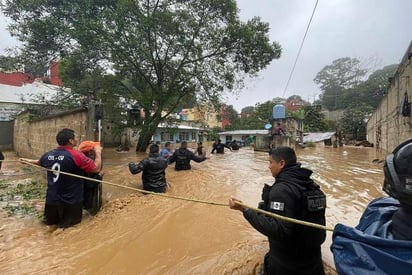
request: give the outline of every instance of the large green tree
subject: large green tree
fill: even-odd
[[[350,134],[354,140],[366,140],[366,133],[367,121],[371,115],[373,111],[372,107],[366,104],[358,104],[352,107],[345,110],[343,116],[339,122],[342,129],[345,129],[345,132]]]
[[[310,106],[308,105],[303,107],[304,115],[304,120],[303,118],[304,126],[304,131],[309,132],[321,132],[329,130],[329,126],[325,118],[324,114],[321,113],[321,106],[319,105],[314,105]]]
[[[35,59],[29,55],[22,53],[18,55],[12,53],[6,56],[0,56],[0,69],[7,71],[23,71],[28,74],[31,74],[36,77],[42,77],[47,71],[49,67],[48,60],[41,60]]]
[[[315,83],[320,85],[322,92],[320,99],[322,106],[330,110],[333,110],[346,108],[348,103],[344,100],[347,90],[356,86],[362,82],[367,72],[367,69],[362,68],[361,63],[358,59],[354,58],[345,57],[333,61],[331,65],[327,65],[318,73],[314,79]]]
[[[247,22],[241,22],[238,16],[238,9],[234,0],[107,0],[76,0],[70,1],[24,0],[18,1],[6,0],[2,11],[13,20],[10,26],[12,33],[24,43],[25,50],[29,49],[33,55],[73,59],[74,53],[89,61],[95,67],[85,66],[88,71],[110,72],[116,76],[113,80],[119,82],[118,89],[109,93],[139,104],[145,112],[145,118],[135,126],[141,130],[136,150],[145,150],[159,123],[178,107],[195,98],[198,103],[218,104],[226,91],[230,92],[241,86],[245,76],[254,76],[274,59],[280,57],[281,49],[278,43],[268,41],[269,25],[258,18],[254,18]]]
[[[272,115],[272,112],[274,104],[273,101],[267,101],[263,103],[256,103],[254,107],[252,112],[248,115],[248,117],[241,119],[242,130],[243,129],[247,129],[251,130],[260,129],[264,129],[265,124],[269,123],[271,119]]]

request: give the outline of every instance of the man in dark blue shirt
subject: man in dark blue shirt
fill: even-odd
[[[48,169],[47,176],[48,188],[47,186],[46,200],[44,214],[44,223],[48,225],[56,225],[61,228],[66,228],[81,222],[82,218],[84,180],[80,178],[60,173],[60,171],[72,174],[81,175],[85,173],[98,173],[101,169],[101,147],[97,144],[94,149],[96,154],[96,157],[94,162],[82,153],[73,149],[79,143],[74,130],[65,128],[58,132],[56,136],[56,140],[59,146],[55,149],[45,153],[39,160],[21,158],[20,161],[39,165]]]

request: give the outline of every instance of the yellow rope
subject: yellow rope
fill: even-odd
[[[177,196],[169,195],[162,193],[158,193],[131,187],[110,182],[91,178],[66,172],[49,169],[28,162],[22,161],[23,162],[30,165],[41,168],[54,173],[59,173],[91,181],[99,182],[118,187],[129,189],[134,191],[138,191],[143,193],[156,195],[159,196],[177,199],[207,204],[222,206],[227,206],[229,205],[225,204],[214,202],[195,199],[188,198]]]
[[[246,205],[241,202],[237,201],[234,202],[244,207],[255,211],[272,217],[278,219],[298,224],[316,228],[328,231],[333,231],[333,228],[318,224],[305,221],[299,220],[284,216],[280,215],[270,212],[257,208]]]
[[[140,189],[118,184],[102,180],[95,179],[74,174],[66,172],[49,169],[24,161],[20,161],[26,164],[41,168],[54,173],[58,172],[67,175],[91,181],[102,183],[118,187],[129,189],[134,191],[138,191],[143,193],[170,198],[188,201],[213,205],[219,206],[223,206],[228,207],[228,204],[219,203],[217,202],[207,201],[196,199],[177,196],[170,195],[162,193],[158,193],[150,191]],[[295,219],[270,212],[257,208],[246,205],[239,201],[235,201],[235,203],[240,205],[244,207],[255,211],[272,217],[277,219],[294,223],[302,225],[316,228],[328,231],[333,231],[333,228],[305,221]]]

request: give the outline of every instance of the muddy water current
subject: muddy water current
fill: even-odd
[[[104,203],[101,211],[94,218],[85,213],[81,224],[65,230],[52,230],[41,224],[38,218],[10,218],[0,209],[0,274],[256,274],[268,246],[266,238],[252,228],[238,211],[230,210],[228,206],[222,206],[151,195],[143,195],[136,191],[112,185],[103,184]],[[372,199],[383,195],[381,189],[383,178],[381,159],[385,157],[373,148],[322,148],[297,149],[298,159],[304,166],[314,171],[313,177],[327,194],[327,226],[332,228],[336,224],[356,225],[367,203]],[[273,182],[268,166],[268,154],[246,147],[234,152],[227,151],[224,155],[209,155],[209,159],[202,163],[192,163],[191,171],[174,171],[173,165],[167,168],[167,177],[170,187],[167,194],[180,197],[227,204],[228,198],[232,195],[242,200],[246,204],[255,207],[260,200],[261,190],[264,184]],[[141,188],[141,174],[131,176],[127,167],[128,161],[137,161],[145,157],[145,153],[118,153],[112,148],[105,148],[103,154],[105,181],[134,188]],[[13,181],[13,172],[18,177],[23,177],[20,162],[5,162],[0,180],[6,177]],[[329,250],[332,232],[327,232],[328,237],[323,246],[323,257],[326,264],[333,265],[333,256]]]

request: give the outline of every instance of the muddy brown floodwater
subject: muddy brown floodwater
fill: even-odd
[[[102,210],[94,218],[85,214],[81,224],[63,231],[50,231],[35,218],[16,219],[7,217],[4,211],[0,209],[0,274],[256,274],[268,246],[266,238],[251,227],[238,211],[231,210],[227,207],[180,200],[151,195],[142,195],[138,192],[124,188],[104,184],[104,204]],[[382,164],[373,161],[384,157],[373,148],[313,148],[297,149],[298,158],[304,167],[314,170],[314,178],[320,184],[327,195],[327,226],[332,227],[338,223],[355,226],[369,200],[383,195],[381,189],[383,177]],[[193,163],[191,171],[175,171],[172,166],[167,168],[167,179],[171,186],[167,194],[227,204],[228,198],[232,195],[242,200],[246,204],[255,207],[260,200],[261,190],[264,184],[273,182],[268,167],[268,153],[256,152],[251,148],[245,147],[236,152],[227,152],[223,155],[210,155],[210,159],[202,163]],[[129,173],[126,163],[142,159],[146,154],[118,153],[112,148],[105,148],[103,152],[105,181],[131,187],[141,188],[141,174],[134,176]],[[327,240],[323,246],[323,257],[326,264],[333,265],[333,257],[330,250],[332,232],[327,232]],[[7,163],[3,165],[5,170],[20,163]]]

